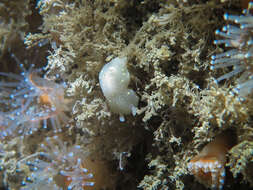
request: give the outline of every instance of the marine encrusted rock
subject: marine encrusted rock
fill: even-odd
[[[15,48],[10,50],[23,62],[32,63],[30,57],[38,57],[40,62],[36,67],[45,66],[45,73],[48,78],[54,78],[57,73],[60,79],[67,82],[66,95],[74,101],[71,116],[70,127],[62,132],[62,139],[70,144],[81,145],[81,149],[99,157],[111,164],[117,189],[135,190],[137,186],[141,189],[207,189],[191,177],[186,166],[189,161],[207,144],[223,131],[229,129],[233,129],[238,137],[238,145],[233,148],[227,156],[229,160],[229,169],[235,176],[226,180],[225,187],[229,189],[238,188],[250,189],[251,178],[244,168],[250,167],[251,157],[249,153],[252,136],[251,118],[252,114],[252,98],[240,103],[230,92],[233,85],[233,80],[216,85],[213,79],[227,72],[222,70],[210,71],[210,65],[211,55],[226,51],[225,47],[212,44],[215,37],[214,31],[224,25],[223,16],[225,12],[235,15],[241,14],[240,1],[179,1],[146,0],[140,1],[108,0],[82,1],[62,0],[53,0],[47,1],[41,0],[36,6],[30,1],[25,4],[34,15],[39,12],[41,27],[16,28],[24,35],[23,28],[26,34],[25,43],[28,49]],[[133,77],[129,85],[129,89],[135,89],[140,98],[139,107],[136,117],[128,117],[125,123],[121,123],[116,115],[111,113],[99,86],[98,74],[104,65],[114,58],[126,55],[128,62],[128,68]],[[22,140],[17,137],[10,140],[1,142],[1,157],[3,181],[11,188],[16,189],[20,188],[22,180],[32,172],[26,167],[16,168],[17,161],[39,151],[38,143],[42,143],[48,137],[52,136],[51,131],[40,131]],[[15,62],[10,58],[10,53],[5,49],[0,62],[12,66]],[[26,17],[30,19],[20,19],[30,26],[36,26],[34,17]],[[28,58],[24,57],[30,50],[38,51]],[[14,47],[7,39],[5,47]],[[2,68],[4,72],[11,71],[12,67]],[[241,185],[241,174],[246,183]],[[18,12],[26,16],[25,10]]]

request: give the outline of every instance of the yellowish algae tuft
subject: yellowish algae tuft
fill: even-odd
[[[235,178],[237,178],[241,173],[243,176],[243,180],[249,182],[251,185],[252,187],[253,183],[253,176],[251,170],[252,172],[253,164],[253,145],[252,141],[245,140],[240,143],[233,148],[231,149],[230,154],[231,154],[229,163],[227,165],[231,168],[230,172],[231,171],[234,177]]]

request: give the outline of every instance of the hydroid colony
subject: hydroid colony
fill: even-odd
[[[251,12],[241,13],[240,1],[165,1],[161,0],[125,1],[121,0],[109,1],[97,0],[93,1],[51,0],[34,2],[29,0],[22,1],[0,1],[0,44],[1,78],[1,132],[0,154],[2,181],[11,189],[106,189],[135,190],[137,186],[141,189],[204,189],[208,187],[232,189],[232,187],[250,189],[253,179],[249,172],[252,167],[252,130],[251,119],[253,114],[252,101],[250,97],[251,79],[247,69],[251,61]],[[107,97],[112,98],[110,94],[105,94],[99,83],[99,73],[104,66],[118,58],[124,58],[126,68],[123,73],[131,76],[131,80],[127,80],[122,91],[130,93],[135,101],[127,106],[127,112],[117,112],[108,103]],[[19,71],[11,73],[12,53],[25,63],[26,55],[35,48],[39,63],[35,63],[35,67],[31,66],[32,62],[22,65]],[[215,144],[219,135],[231,130],[239,138],[234,147]],[[229,25],[218,31],[215,38],[214,31],[222,27],[226,21]],[[125,122],[119,122],[118,115],[126,116]],[[116,90],[117,97],[124,96]],[[216,46],[211,42],[216,38]],[[210,71],[210,58],[213,64]],[[132,112],[136,116],[126,115]],[[214,83],[213,76],[219,84]],[[224,13],[227,20],[223,20]],[[26,49],[22,45],[25,41]]]

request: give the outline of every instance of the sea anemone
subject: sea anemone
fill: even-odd
[[[253,17],[250,13],[250,9],[252,8],[253,4],[252,2],[250,2],[247,10],[244,10],[244,15],[239,16],[226,14],[224,15],[224,19],[236,23],[232,25],[223,26],[222,31],[216,30],[216,34],[224,38],[224,39],[215,40],[214,43],[217,44],[225,44],[225,47],[231,48],[229,50],[223,53],[212,56],[211,69],[224,68],[228,67],[228,68],[232,67],[232,71],[223,75],[216,79],[217,83],[225,79],[228,79],[236,75],[240,74],[240,76],[237,80],[237,85],[232,90],[242,98],[248,95],[252,92],[253,86],[253,35],[252,31],[253,27]]]
[[[69,182],[67,186],[68,190],[81,190],[85,186],[93,186],[94,182],[92,181],[93,175],[87,169],[83,167],[83,161],[87,155],[84,150],[82,150],[80,146],[76,145],[69,146],[60,139],[58,135],[50,138],[46,138],[46,142],[43,144],[41,146],[42,151],[26,157],[18,162],[18,166],[20,169],[24,162],[30,169],[31,173],[22,184],[24,186],[23,189],[33,189],[32,187],[39,189],[42,184],[48,187],[56,187],[58,190],[60,186],[64,186],[66,184],[56,184],[55,178],[59,177],[66,178]]]
[[[229,132],[225,132],[219,135],[211,142],[204,147],[198,155],[192,158],[188,165],[188,169],[197,179],[197,180],[208,188],[217,189],[222,189],[225,181],[225,173],[226,155],[229,149],[231,149],[235,142],[235,135],[230,130]]]
[[[82,162],[83,161],[79,158],[78,157],[76,165],[70,169],[66,170],[62,170],[61,169],[60,174],[66,177],[65,183],[67,186],[68,190],[79,190],[86,189],[86,187],[92,187],[93,190],[95,183],[92,178],[93,178],[93,174],[91,173],[89,173],[88,169],[84,168]]]
[[[69,118],[65,112],[69,111],[68,105],[69,101],[64,96],[64,84],[59,84],[40,76],[42,69],[35,69],[33,64],[27,71],[24,67],[24,65],[19,62],[15,56],[12,56],[17,60],[22,71],[20,75],[11,73],[6,73],[0,72],[0,76],[1,76],[7,79],[7,81],[0,81],[0,88],[3,93],[1,93],[1,100],[0,102],[1,106],[1,110],[0,116],[4,118],[1,122],[1,126],[5,129],[2,136],[6,136],[11,135],[15,132],[22,135],[28,135],[39,129],[41,122],[44,128],[48,128],[48,121],[50,121],[51,126],[54,130],[54,132],[61,132],[61,126],[65,125],[69,122]]]

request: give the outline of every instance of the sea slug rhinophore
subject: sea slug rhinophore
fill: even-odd
[[[139,99],[135,92],[131,89],[128,88],[128,87],[130,80],[130,75],[127,69],[127,60],[126,56],[121,58],[117,57],[105,65],[102,69],[99,74],[99,80],[100,86],[104,95],[106,98],[111,109],[114,113],[118,113],[120,116],[120,121],[124,122],[125,120],[124,115],[132,113],[134,116],[136,113],[136,111]]]

